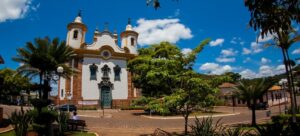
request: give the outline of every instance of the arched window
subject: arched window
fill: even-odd
[[[89,66],[90,70],[90,80],[97,80],[97,78],[96,74],[98,70],[98,66],[97,65],[96,66],[94,62],[93,64]]]
[[[134,46],[135,39],[133,38],[131,38],[131,45]]]
[[[112,69],[114,69],[115,79],[115,81],[120,81],[120,77],[121,67],[120,69],[119,65],[117,65]]]
[[[64,89],[61,89],[61,97],[65,96],[64,95]]]
[[[73,34],[73,38],[76,39],[78,38],[78,30],[75,30]]]

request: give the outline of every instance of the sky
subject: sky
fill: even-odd
[[[282,64],[282,55],[280,49],[275,47],[264,47],[264,44],[270,42],[274,36],[270,34],[263,39],[253,29],[248,26],[250,15],[242,0],[231,0],[227,1],[219,0],[209,0],[203,1],[197,0],[180,0],[177,2],[173,0],[161,0],[161,8],[157,10],[150,6],[146,6],[146,0],[39,0],[0,0],[0,55],[5,59],[5,64],[0,65],[0,69],[5,68],[10,68],[15,69],[21,65],[11,60],[12,57],[17,55],[16,50],[25,46],[26,42],[34,41],[34,38],[47,36],[51,38],[58,37],[62,40],[66,40],[67,28],[67,24],[73,21],[77,15],[79,9],[82,10],[82,15],[83,23],[87,25],[88,29],[86,37],[86,42],[91,44],[93,33],[96,28],[103,31],[106,21],[108,24],[109,30],[113,32],[115,30],[119,33],[125,30],[128,18],[130,18],[135,31],[139,32],[139,48],[144,48],[152,44],[158,43],[162,41],[168,41],[178,46],[183,53],[188,53],[200,43],[204,39],[209,38],[212,40],[198,56],[194,68],[194,70],[200,73],[211,74],[221,74],[225,72],[233,72],[240,73],[243,78],[252,78],[270,76],[284,72],[284,67]],[[292,59],[300,58],[300,50],[299,43],[295,43],[289,50]],[[297,24],[294,28],[298,29]]]

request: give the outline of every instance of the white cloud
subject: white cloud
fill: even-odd
[[[0,22],[4,22],[8,20],[14,20],[16,19],[23,18],[26,14],[27,13],[30,6],[32,0],[0,0]]]
[[[263,64],[270,63],[272,61],[266,58],[262,57],[261,60],[262,65]]]
[[[243,50],[242,54],[244,55],[251,54],[251,50],[246,48],[243,48]]]
[[[300,54],[300,48],[296,49],[291,53],[294,54]]]
[[[244,55],[255,54],[259,53],[263,51],[263,45],[260,43],[255,42],[251,42],[250,49],[249,48],[245,48],[245,47],[241,50],[243,50],[242,53]]]
[[[256,42],[252,42],[251,45],[251,49],[253,53],[258,53],[263,51],[263,47],[262,44]]]
[[[216,39],[215,41],[211,41],[209,44],[211,45],[209,46],[215,46],[222,45],[223,44],[225,40],[221,38]]]
[[[272,67],[267,65],[264,65],[260,67],[259,70],[259,76],[264,77],[273,76],[274,75],[273,68]]]
[[[225,57],[231,56],[235,56],[238,52],[239,51],[235,51],[231,48],[227,49],[223,49],[221,52],[221,55]]]
[[[284,65],[280,65],[273,67],[275,66],[263,65],[259,67],[258,72],[255,72],[249,69],[246,69],[240,72],[240,73],[243,79],[244,78],[251,78],[249,79],[256,78],[267,77],[276,75],[281,74],[285,72],[285,67]]]
[[[256,78],[258,75],[256,73],[249,69],[246,69],[244,70],[239,73],[242,77],[242,78],[251,79]]]
[[[147,20],[142,18],[137,21],[138,26],[133,29],[139,33],[139,37],[138,41],[141,46],[145,45],[149,45],[159,43],[163,41],[168,41],[172,43],[175,43],[182,39],[189,39],[193,37],[192,33],[191,35],[191,30],[184,25],[180,23],[179,24],[180,19],[163,19]]]
[[[222,66],[218,64],[214,63],[206,63],[202,65],[201,64],[200,70],[202,70],[208,72],[210,74],[214,74],[218,75],[223,74],[223,73],[232,71],[233,69],[231,66],[227,65]]]
[[[184,48],[181,50],[181,54],[182,53],[185,55],[190,54],[188,53],[192,52],[192,49],[190,48]]]
[[[231,48],[228,49],[225,49],[221,50],[220,56],[217,58],[216,59],[217,62],[224,62],[222,63],[231,62],[235,62],[236,59],[231,56],[235,56],[238,52],[239,51],[234,50]]]
[[[252,58],[248,57],[242,62],[245,63],[250,62],[252,60],[250,59]]]
[[[243,44],[246,42],[243,41],[241,37],[233,37],[230,42],[230,43],[235,44],[245,45]]]
[[[281,74],[285,72],[286,72],[285,69],[285,65],[281,64],[282,65],[278,65],[276,68],[276,73],[274,74]]]
[[[261,35],[257,38],[257,42],[262,43],[267,42],[271,40],[275,37],[275,34],[272,34],[268,33],[268,34],[264,36],[264,37],[263,39]]]
[[[215,59],[217,60],[215,61],[224,63],[229,62],[234,62],[237,60],[234,58],[227,58],[223,57],[219,57]]]

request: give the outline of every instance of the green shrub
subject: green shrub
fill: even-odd
[[[215,104],[217,106],[224,106],[225,104],[225,100],[223,99],[216,99]]]
[[[131,106],[127,107],[122,107],[121,110],[145,110],[146,109],[145,106]]]
[[[131,105],[132,106],[144,106],[146,105],[151,101],[155,99],[151,97],[147,97],[143,96],[139,98],[134,100],[133,101]]]
[[[33,110],[29,112],[33,119],[32,121],[33,121],[32,125],[33,129],[34,130],[40,134],[38,135],[48,135],[53,130],[50,130],[52,125],[51,124],[57,119],[58,113],[56,111],[48,110],[48,108],[47,107],[43,107],[40,112],[36,109]]]
[[[64,112],[59,112],[57,118],[56,122],[57,121],[58,122],[58,126],[59,130],[58,135],[64,135],[64,133],[67,129],[67,120],[68,120],[70,115],[68,114],[70,113]]]
[[[26,136],[27,131],[29,124],[27,124],[31,121],[32,117],[29,113],[28,115],[28,111],[25,112],[23,109],[23,107],[21,107],[21,111],[15,111],[11,113],[11,115],[10,119],[13,126],[14,127],[16,136]]]
[[[224,128],[222,126],[219,122],[220,122],[220,119],[217,121],[215,125],[213,125],[213,121],[212,117],[204,118],[203,117],[200,121],[200,119],[196,117],[195,120],[195,125],[191,125],[190,128],[191,126],[191,131],[192,135],[197,136],[215,136],[219,134],[219,132],[223,132]]]
[[[281,114],[279,115],[273,116],[271,117],[272,121],[272,122],[277,123],[281,123],[285,124],[292,120],[292,115],[290,114]],[[296,114],[296,119],[298,123],[300,120],[300,114]]]

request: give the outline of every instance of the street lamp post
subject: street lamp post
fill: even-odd
[[[58,79],[57,77],[56,81],[60,81],[60,78],[64,71],[64,68],[62,66],[58,66],[56,71],[58,76]],[[59,98],[59,93],[58,96],[58,105],[60,105],[59,102],[60,101]],[[60,86],[60,83],[59,84]]]

